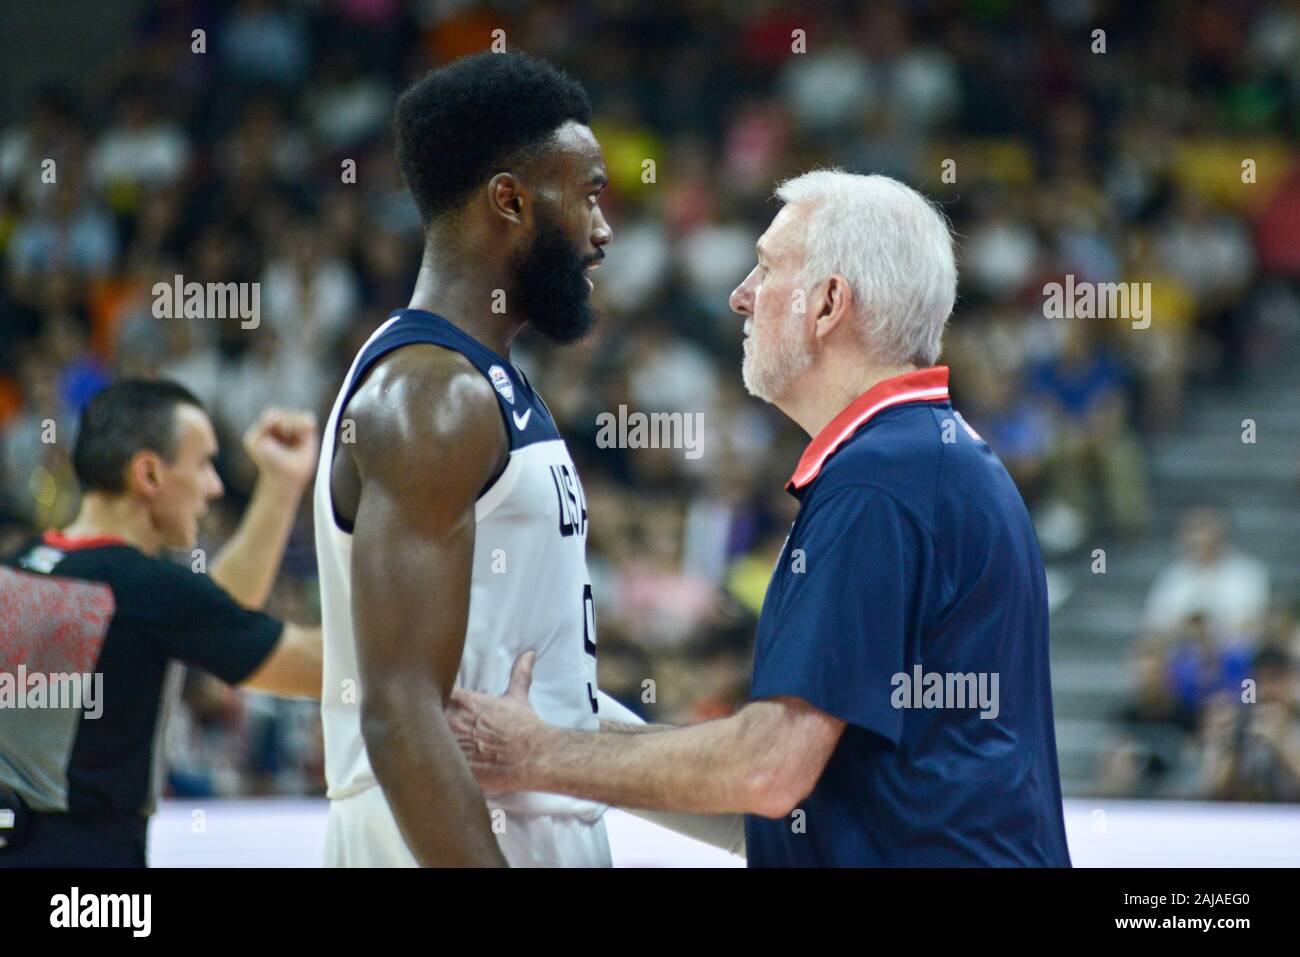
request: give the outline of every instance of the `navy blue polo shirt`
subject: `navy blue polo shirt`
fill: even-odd
[[[802,504],[768,587],[759,622],[751,697],[794,696],[846,722],[845,730],[814,789],[788,818],[746,817],[747,852],[750,866],[1068,865],[1051,698],[1045,573],[1030,517],[1012,480],[993,452],[950,406],[947,367],[935,367],[884,380],[851,404],[811,441],[787,487]]]

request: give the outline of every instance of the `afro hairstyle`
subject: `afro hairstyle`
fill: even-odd
[[[587,94],[578,81],[544,61],[520,52],[498,53],[483,52],[460,58],[432,71],[410,86],[397,100],[393,124],[398,163],[425,224],[460,206],[478,185],[513,163],[528,160],[567,120],[589,124],[591,108]]]

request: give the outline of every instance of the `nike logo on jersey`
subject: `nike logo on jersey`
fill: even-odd
[[[516,427],[522,431],[525,429],[533,411],[531,407],[522,414],[515,412],[511,413]]]

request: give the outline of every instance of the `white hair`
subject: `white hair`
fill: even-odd
[[[956,298],[957,276],[952,237],[946,219],[937,207],[915,190],[887,176],[850,174],[839,169],[820,169],[786,180],[778,186],[774,195],[785,204],[808,204],[800,286],[809,291],[835,273],[847,278],[858,308],[861,339],[881,364],[914,364],[933,367],[940,356],[942,335]]]

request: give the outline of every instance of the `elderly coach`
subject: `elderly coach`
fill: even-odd
[[[454,699],[452,724],[485,790],[548,790],[621,806],[712,814],[743,812],[750,865],[1068,865],[1051,703],[1045,575],[1031,520],[1000,460],[949,405],[947,368],[935,365],[957,288],[953,244],[944,218],[923,196],[893,179],[821,169],[788,181],[776,191],[784,205],[757,244],[758,264],[731,296],[730,307],[745,318],[743,380],[751,393],[777,406],[812,437],[787,486],[801,506],[769,585],[758,626],[750,703],[730,717],[679,729],[603,722],[599,733],[551,729],[526,704],[531,658],[521,657],[503,698],[460,691]]]

